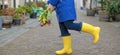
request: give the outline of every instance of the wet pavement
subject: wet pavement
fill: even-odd
[[[32,24],[35,26],[29,25],[30,26],[25,25],[24,27],[19,27],[21,32],[23,32],[19,35],[18,36],[16,35],[20,33],[17,31],[15,31],[19,33],[17,33],[13,35],[13,34],[10,36],[16,36],[15,38],[11,40],[7,39],[7,43],[6,41],[4,45],[3,43],[0,48],[0,55],[56,55],[55,52],[57,50],[58,50],[62,48],[62,41],[60,37],[59,38],[60,32],[58,26],[57,20],[54,13],[53,16],[54,16],[52,20],[53,20],[51,26],[43,27],[41,27],[37,24],[39,23],[33,24],[33,23],[38,21],[36,20],[30,24]],[[98,20],[98,16],[93,17],[89,16],[86,16],[84,11],[81,11],[77,10],[77,19],[79,19],[75,22],[80,22],[80,21],[89,23],[90,24],[97,26],[100,26],[101,28],[100,40],[95,46],[93,43],[93,37],[90,35],[86,33],[74,31],[70,30],[70,31],[72,38],[72,43],[73,53],[69,55],[120,55],[120,46],[119,48],[120,44],[120,22],[101,22]],[[9,31],[8,33],[12,32],[10,31],[12,30],[8,30]],[[33,28],[28,28],[31,26]],[[0,37],[1,39],[1,35]],[[7,37],[7,34],[6,35]]]

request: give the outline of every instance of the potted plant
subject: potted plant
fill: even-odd
[[[2,15],[2,24],[3,28],[10,28],[12,26],[12,22],[13,18],[12,17],[15,12],[15,9],[13,8],[5,8],[7,9],[2,9],[0,12],[1,17]]]
[[[99,21],[109,21],[109,13],[105,10],[100,10],[98,11],[99,17]]]
[[[21,23],[21,17],[22,15],[18,13],[16,13],[13,17],[13,24],[16,25],[20,25]]]
[[[110,5],[108,9],[108,10],[110,14],[110,16],[113,20],[114,21],[120,21],[120,0],[110,0]]]
[[[101,8],[98,12],[99,17],[99,21],[110,21],[109,16],[108,8],[109,4],[109,1],[107,0],[102,0],[98,1],[101,3]]]
[[[16,14],[14,15],[19,16],[20,13],[21,16],[21,24],[25,24],[26,18],[25,19],[26,8],[25,7],[27,6],[21,6],[18,8],[16,8]]]
[[[92,1],[94,0],[90,0],[90,9],[87,9],[87,16],[95,16],[95,9],[92,8]]]
[[[30,17],[33,18],[37,18],[37,4],[33,3],[31,6],[33,12]]]
[[[30,2],[26,3],[27,7],[28,5],[30,10],[28,11],[32,12],[30,14],[30,18],[36,18],[37,17],[37,13],[36,13],[34,8],[37,8],[37,5],[36,4],[32,2]]]

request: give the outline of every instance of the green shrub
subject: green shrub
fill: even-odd
[[[111,17],[113,17],[118,14],[120,14],[120,0],[110,0],[110,1],[108,9],[109,12]]]
[[[21,19],[22,14],[16,13],[17,14],[13,15],[13,18],[16,19]]]
[[[24,10],[25,10],[26,13],[32,14],[33,12],[31,7],[27,5],[25,5],[20,7]]]
[[[37,2],[37,6],[39,7],[43,7],[41,8],[46,9],[46,3],[44,2]]]
[[[20,7],[15,9],[16,11],[16,13],[18,13],[22,14],[25,10]]]

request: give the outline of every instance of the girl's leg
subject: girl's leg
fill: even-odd
[[[72,44],[71,38],[72,39],[67,29],[64,24],[65,23],[59,23],[60,31],[61,31],[61,35],[63,43],[63,48],[60,50],[56,51],[56,54],[66,54],[64,53],[68,54],[71,54],[72,52],[72,46],[71,48]]]
[[[59,55],[64,54],[71,54],[72,52],[72,40],[71,36],[62,36],[63,46],[64,47],[60,50],[56,51],[56,54],[61,54]]]
[[[78,23],[74,23],[73,20],[68,21],[64,22],[64,26],[65,25],[67,29],[80,31],[88,33],[93,35],[94,39],[94,44],[96,44],[97,43],[99,39],[100,27],[96,27],[90,24],[86,23],[81,23],[83,22]]]
[[[66,27],[63,22],[60,22],[59,25],[60,30],[61,34],[61,36],[70,36],[70,33],[69,33],[67,28]]]
[[[82,27],[81,31],[84,32],[88,33],[92,35],[93,35],[94,38],[93,43],[96,44],[99,40],[100,31],[100,27],[96,27],[87,23],[82,23]]]
[[[65,25],[67,29],[73,30],[80,31],[82,27],[82,22],[78,23],[74,23],[74,20],[68,20],[70,21],[65,21],[64,24]]]

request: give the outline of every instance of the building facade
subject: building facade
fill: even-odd
[[[86,8],[89,9],[90,9],[90,5],[91,7],[92,8],[100,7],[101,6],[99,2],[101,0],[87,0],[86,3]]]
[[[16,8],[20,5],[21,6],[25,4],[27,2],[35,2],[44,1],[48,1],[46,0],[0,0],[0,9],[12,7],[12,8]]]
[[[91,5],[91,8],[95,8],[100,6],[101,5],[97,2],[100,0],[80,0],[75,3],[77,3],[79,7],[83,7],[87,9],[91,9],[90,8]]]

